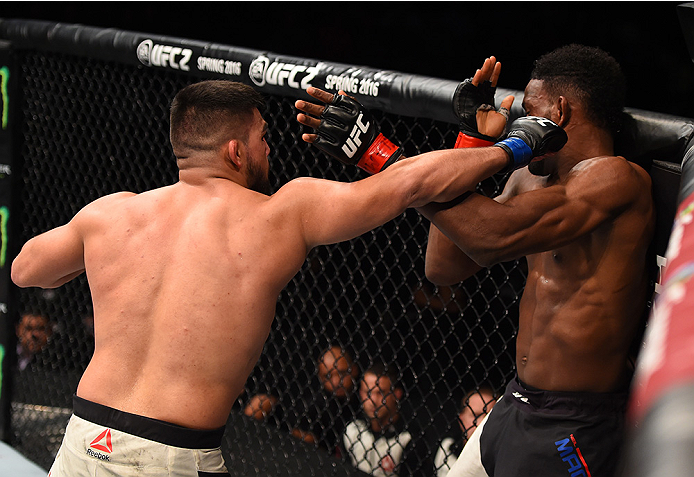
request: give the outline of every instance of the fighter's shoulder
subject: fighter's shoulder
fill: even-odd
[[[83,207],[75,216],[76,219],[86,219],[95,215],[95,214],[110,213],[114,212],[114,208],[119,206],[124,201],[137,195],[136,193],[124,191],[106,195],[94,200]]]
[[[623,173],[631,170],[642,169],[641,167],[629,161],[622,156],[606,155],[584,159],[572,167],[572,172],[586,172],[603,174],[609,172]]]
[[[97,204],[97,203],[101,206],[121,201],[130,198],[137,196],[138,194],[128,191],[121,191],[115,193],[109,194],[101,197],[92,202],[92,204]]]
[[[305,189],[310,189],[325,181],[324,179],[315,178],[311,177],[303,177],[298,177],[291,180],[286,183],[279,189],[274,193],[272,197],[278,196],[278,194],[282,195],[291,194],[301,193]]]
[[[281,223],[290,224],[302,219],[305,210],[317,207],[325,200],[325,191],[318,185],[325,180],[308,177],[301,177],[290,180],[269,196],[257,197],[255,212],[258,218],[276,226]]]
[[[293,208],[305,204],[313,205],[324,201],[326,197],[340,182],[310,177],[298,177],[286,183],[271,196],[268,203],[274,207],[284,208],[289,207]]]
[[[568,193],[573,197],[580,198],[589,202],[594,205],[599,204],[612,210],[637,210],[642,212],[652,207],[651,190],[651,180],[649,175],[644,169],[620,156],[603,156],[582,161],[573,168],[566,183]]]
[[[632,162],[621,156],[611,156],[600,156],[586,159],[578,163],[572,168],[570,176],[599,180],[606,184],[611,184],[623,186],[632,186],[640,188],[645,187],[650,187],[650,176],[642,167]]]

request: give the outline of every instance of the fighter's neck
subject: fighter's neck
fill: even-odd
[[[566,144],[557,154],[557,176],[561,178],[566,176],[577,164],[584,160],[597,157],[610,156],[614,156],[614,143],[610,134],[605,130],[589,125],[584,125],[568,130],[567,129],[568,139]]]
[[[229,181],[240,185],[246,187],[245,177],[235,171],[224,169],[217,167],[208,167],[203,166],[179,170],[179,181],[186,184],[200,186],[217,182],[221,180]]]

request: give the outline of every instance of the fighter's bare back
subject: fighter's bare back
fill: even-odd
[[[96,346],[95,354],[81,381],[77,392],[80,397],[126,411],[193,428],[215,428],[224,425],[234,400],[242,390],[247,377],[259,356],[273,320],[277,295],[305,260],[304,248],[293,244],[290,229],[281,227],[281,216],[267,203],[271,200],[223,178],[204,187],[192,186],[184,182],[138,195],[120,194],[97,201],[83,220],[84,226],[89,228],[84,254],[86,271],[99,270],[89,277],[94,302]],[[140,265],[132,267],[134,257]]]

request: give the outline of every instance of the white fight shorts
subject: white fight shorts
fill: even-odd
[[[208,431],[185,428],[165,422],[127,413],[85,400],[75,396],[73,413],[67,427],[64,438],[48,477],[105,477],[109,476],[128,477],[142,476],[153,477],[214,477],[229,476],[220,449],[224,428]]]

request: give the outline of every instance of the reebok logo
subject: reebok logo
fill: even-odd
[[[113,451],[111,432],[111,429],[106,429],[98,435],[90,444],[86,452],[90,456],[101,460],[110,461],[110,455]]]
[[[359,117],[357,119],[356,124],[350,134],[350,136],[342,147],[343,152],[348,156],[346,157],[352,158],[357,150],[357,149],[362,143],[360,138],[363,133],[366,133],[370,125],[368,121],[365,125],[362,121],[363,115],[360,111]]]

